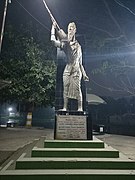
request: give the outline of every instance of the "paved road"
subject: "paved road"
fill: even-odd
[[[135,137],[130,136],[116,135],[108,134],[104,134],[106,135],[97,135],[96,137],[102,140],[107,144],[118,150],[127,156],[128,158],[133,159],[135,160]]]
[[[44,136],[48,139],[52,139],[53,137],[53,130],[49,129],[33,128],[29,129],[25,128],[0,128],[0,165],[15,152],[20,148],[21,148],[30,143],[34,141],[33,140],[42,137],[40,136]]]
[[[42,136],[46,136],[48,138],[53,138],[53,131],[51,129],[31,128],[32,129],[24,128],[0,128],[0,150],[13,151],[17,150],[19,147],[23,146],[28,143],[34,139],[38,138]]]
[[[29,129],[25,128],[0,128],[0,165],[8,158],[20,148],[24,147],[25,146],[31,142],[33,142],[34,139],[39,138],[42,136],[45,136],[47,140],[48,139],[53,139],[53,130],[51,129],[47,129],[33,128]],[[135,160],[135,137],[128,136],[114,135],[107,134],[103,135],[96,135],[96,137],[102,140],[109,145],[118,150],[124,154],[128,157]]]

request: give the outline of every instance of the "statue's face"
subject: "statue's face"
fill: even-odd
[[[71,41],[72,41],[73,38],[76,32],[76,28],[75,27],[71,22],[68,26],[68,40]]]

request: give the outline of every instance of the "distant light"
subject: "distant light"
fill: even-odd
[[[11,112],[9,112],[9,116],[11,117],[15,117],[15,113]]]
[[[11,107],[9,107],[8,110],[10,112],[14,109]]]
[[[7,2],[12,3],[12,1],[10,0]]]

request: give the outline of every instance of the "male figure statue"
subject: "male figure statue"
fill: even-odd
[[[64,70],[63,77],[63,89],[64,87],[63,96],[64,100],[63,111],[66,111],[67,109],[68,100],[69,98],[78,100],[78,111],[83,111],[82,102],[82,101],[81,80],[82,76],[85,81],[89,81],[89,79],[86,73],[82,64],[82,52],[80,44],[78,42],[75,37],[76,31],[76,26],[74,22],[69,23],[68,28],[68,32],[67,37],[66,39],[62,39],[59,37],[56,36],[56,26],[55,21],[52,25],[51,34],[51,40],[55,46],[61,48],[65,53],[67,58],[67,62],[66,66]]]

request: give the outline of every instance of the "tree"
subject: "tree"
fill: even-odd
[[[43,105],[47,106],[49,105],[53,105],[54,101],[55,89],[55,78],[56,68],[55,63],[52,59],[46,58],[46,52],[41,49],[40,45],[36,43],[34,37],[27,37],[20,33],[14,30],[12,26],[9,26],[5,34],[2,54],[0,62],[0,78],[4,80],[11,81],[11,85],[7,88],[0,90],[0,101],[4,101],[8,100],[12,101],[19,102],[26,105],[37,105]],[[47,48],[52,48],[52,47],[47,44]]]
[[[89,46],[92,50],[89,52],[95,53],[95,59],[98,58],[98,64],[96,60],[90,75],[91,79],[96,86],[95,90],[97,87],[101,88],[101,91],[106,91],[104,95],[108,94],[106,92],[114,97],[131,96],[135,96],[135,83],[134,76],[135,72],[134,57],[134,47],[135,43],[133,43],[134,39],[133,31],[129,30],[134,27],[131,23],[134,18],[134,12],[130,8],[131,3],[123,2],[115,0],[113,2],[104,0],[102,2],[104,6],[104,12],[107,16],[103,18],[107,25],[107,26],[100,24],[100,28],[96,28],[92,35],[91,42],[90,40]],[[121,19],[119,15],[120,12],[125,18]],[[119,8],[119,12],[115,9],[115,8]],[[94,26],[96,24],[93,24],[93,28]],[[100,76],[100,78],[97,77]]]

